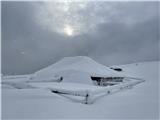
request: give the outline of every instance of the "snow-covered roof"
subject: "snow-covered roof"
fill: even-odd
[[[110,68],[96,62],[92,59],[88,57],[84,56],[78,56],[74,57],[66,57],[61,60],[58,62],[36,72],[35,75],[38,77],[51,77],[56,75],[57,74],[61,73],[65,71],[72,71],[72,72],[76,71],[76,72],[78,71],[82,73],[86,73],[90,75],[90,76],[94,76],[111,77],[122,77],[126,76],[122,74],[111,69]],[[70,73],[71,75],[71,72],[68,72],[68,74]]]

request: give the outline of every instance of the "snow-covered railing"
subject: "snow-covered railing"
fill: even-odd
[[[132,88],[132,86],[133,86],[142,82],[144,82],[144,80],[137,78],[126,77],[123,82],[117,82],[117,84],[110,86],[104,86],[106,87],[98,86],[89,86],[89,87],[84,85],[84,86],[74,89],[73,88],[71,89],[68,87],[61,86],[61,84],[59,83],[51,83],[54,85],[49,87],[46,86],[42,87],[44,89],[47,89],[54,93],[61,94],[76,96],[84,97],[84,98],[81,102],[86,104],[90,104],[94,102],[95,100],[96,99],[101,97],[99,96],[111,94],[125,89]],[[34,83],[32,84],[39,82],[53,82],[57,80],[52,78],[49,79],[43,80],[38,80],[34,79],[30,80],[31,79],[22,80],[18,79],[13,81],[11,80],[7,80],[1,81],[2,84],[6,84],[14,87],[19,89],[34,88],[41,88],[41,87],[37,86],[37,87],[29,83]],[[61,79],[56,79],[58,80],[60,80]]]
[[[2,79],[16,79],[25,78],[29,78],[31,76],[29,75],[11,75],[7,76],[2,76]]]
[[[104,92],[110,93],[114,90],[116,89],[120,89],[120,90],[125,88],[129,88],[129,87],[133,86],[142,82],[144,82],[144,79],[143,81],[141,80],[129,80],[131,81],[124,82],[111,86],[109,86],[100,90],[97,90],[92,93],[93,94],[98,94]]]
[[[76,91],[70,90],[53,88],[47,88],[50,90],[54,93],[60,94],[64,94],[78,96],[84,97],[86,98],[82,101],[81,102],[86,104],[90,104],[94,102],[94,99],[96,99],[96,95],[97,96],[101,94],[107,94],[105,95],[113,93],[126,89],[133,88],[131,87],[142,82],[144,82],[144,80],[135,78],[129,78],[131,79],[126,82],[123,82],[112,86],[102,87],[100,87],[100,88],[93,91],[94,90],[74,90]]]
[[[77,91],[63,89],[58,89],[54,88],[56,89],[50,88],[47,89],[52,90],[50,91],[54,93],[65,94],[77,96],[80,96],[85,97],[87,93],[87,91],[83,90],[85,91],[79,90],[80,91],[76,90]]]
[[[25,77],[15,77],[14,75],[14,78],[10,78],[10,76],[8,80],[8,78],[6,79],[2,79],[1,82],[2,85],[8,85],[14,87],[12,88],[21,89],[35,88],[36,87],[32,87],[31,85],[28,84],[31,83],[40,83],[55,82],[59,82],[62,80],[59,78],[55,79],[57,78],[51,78],[39,80],[40,79],[30,79],[30,76],[25,76],[27,77],[23,76]],[[22,79],[23,78],[25,79]]]
[[[94,97],[100,94],[111,94],[125,89],[129,89],[136,85],[145,81],[146,80],[141,79],[137,78],[139,79],[135,78],[129,78],[131,79],[126,82],[124,82],[111,86],[109,86],[105,88],[97,90],[90,92],[88,93],[91,95],[88,95],[92,98],[88,99],[92,101],[88,101],[88,103],[92,103],[96,97]],[[128,79],[127,77],[126,79]]]

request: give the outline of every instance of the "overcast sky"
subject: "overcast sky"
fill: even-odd
[[[159,41],[158,34],[158,2],[66,2],[11,2],[3,1],[2,4],[2,42],[2,70],[3,74],[23,74],[32,73],[44,67],[54,63],[64,57],[69,56],[88,56],[105,65],[123,64],[137,62],[156,60],[158,60],[158,47]]]

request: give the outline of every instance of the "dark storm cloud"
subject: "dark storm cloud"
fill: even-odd
[[[88,5],[85,9],[78,11],[79,16],[84,16],[83,22],[87,21],[84,25],[88,24],[86,28],[95,24],[94,31],[86,31],[85,33],[76,35],[72,37],[68,37],[51,30],[47,28],[50,27],[56,28],[56,23],[52,24],[53,23],[48,22],[49,26],[45,29],[41,25],[41,19],[36,19],[40,2],[2,2],[2,72],[6,74],[25,74],[34,72],[39,69],[53,63],[66,56],[72,56],[83,55],[91,57],[101,63],[106,65],[119,64],[129,63],[133,62],[151,60],[158,60],[158,44],[159,40],[158,35],[159,34],[158,27],[158,2],[148,2],[124,3],[126,4],[116,2],[108,4],[107,2],[99,4],[100,6],[93,4],[87,3]],[[91,19],[87,18],[93,10],[93,15],[95,19]],[[52,16],[54,19],[54,10]],[[104,22],[96,22],[102,20]],[[43,21],[46,20],[42,17]],[[85,13],[87,9],[88,13]]]

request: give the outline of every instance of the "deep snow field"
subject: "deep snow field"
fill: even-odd
[[[144,62],[142,63],[136,63],[124,65],[117,66],[123,69],[122,73],[126,74],[130,76],[141,78],[145,80],[145,82],[139,84],[130,89],[125,90],[111,95],[107,95],[99,99],[92,104],[87,105],[85,104],[79,103],[72,99],[68,99],[64,96],[55,94],[46,89],[14,89],[8,86],[2,86],[2,119],[59,119],[57,118],[66,119],[159,119],[159,82],[160,78],[159,79],[160,70],[159,72],[160,62]]]

